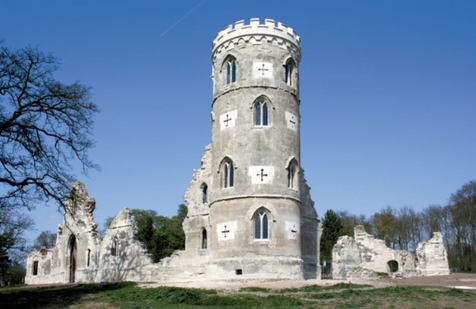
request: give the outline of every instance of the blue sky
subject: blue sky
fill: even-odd
[[[123,207],[151,209],[168,216],[174,215],[192,176],[193,168],[199,168],[204,147],[211,142],[210,116],[212,97],[211,66],[211,44],[217,32],[236,21],[257,17],[274,19],[293,27],[302,38],[302,60],[300,66],[301,112],[301,161],[318,213],[322,217],[327,209],[344,210],[368,216],[389,205],[395,207],[410,206],[418,210],[431,204],[445,204],[451,194],[476,176],[476,1],[402,0],[396,1],[336,0],[328,1],[252,0],[136,1],[0,1],[0,36],[10,48],[17,49],[29,45],[54,54],[61,59],[62,67],[55,77],[66,83],[78,81],[93,88],[94,101],[102,110],[95,120],[94,137],[97,144],[89,156],[103,168],[87,177],[77,174],[97,203],[95,219],[101,226],[107,217],[116,215]],[[35,235],[44,230],[55,231],[62,218],[54,206],[40,206],[32,214],[37,221]]]

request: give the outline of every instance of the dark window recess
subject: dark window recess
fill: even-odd
[[[38,261],[34,261],[33,264],[33,274],[34,276],[38,275]]]

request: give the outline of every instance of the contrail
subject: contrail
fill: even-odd
[[[165,35],[168,32],[178,24],[189,15],[192,13],[205,2],[208,0],[204,0],[200,3],[190,11],[187,13],[176,22],[172,25],[159,36],[161,36]]]

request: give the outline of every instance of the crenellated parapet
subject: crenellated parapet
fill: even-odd
[[[212,47],[212,62],[216,59],[220,53],[231,49],[240,44],[247,43],[257,45],[262,44],[265,42],[269,44],[275,44],[283,48],[290,50],[295,54],[298,61],[299,62],[301,58],[300,49],[300,38],[294,30],[286,25],[271,19],[265,19],[265,24],[260,24],[260,18],[252,18],[249,24],[245,24],[243,20],[231,24],[226,28],[218,33],[213,42]]]

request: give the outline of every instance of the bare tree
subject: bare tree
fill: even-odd
[[[0,193],[0,208],[34,208],[38,202],[52,200],[62,205],[67,196],[74,177],[71,162],[78,159],[81,164],[83,172],[87,173],[91,168],[98,168],[88,159],[87,152],[95,145],[90,135],[93,123],[92,117],[98,112],[97,106],[91,102],[91,89],[76,82],[70,85],[63,84],[53,78],[53,74],[59,67],[59,62],[55,57],[33,48],[25,48],[15,51],[8,49],[0,40]]]
[[[444,210],[441,205],[431,205],[423,209],[422,217],[424,232],[425,230],[425,236],[427,239],[432,238],[433,232],[442,231],[443,225],[443,214]]]
[[[455,230],[456,242],[456,247],[459,257],[459,264],[462,269],[467,270],[472,270],[476,269],[476,181],[473,180],[467,183],[460,189],[450,197],[450,206],[452,211],[453,225]]]
[[[46,249],[54,247],[56,243],[57,234],[50,231],[43,231],[39,235],[34,242],[33,248],[39,250],[43,249],[44,248]]]
[[[377,238],[384,240],[387,246],[395,249],[399,249],[398,234],[397,228],[398,226],[398,218],[396,215],[396,210],[389,206],[385,208],[381,209],[381,211],[376,213],[372,216],[372,225],[375,230],[374,232]]]
[[[421,215],[415,211],[412,207],[405,206],[398,209],[398,222],[397,224],[399,244],[399,248],[405,250],[415,250],[418,245],[418,243],[422,241]]]
[[[371,232],[372,228],[371,223],[369,219],[367,219],[365,215],[359,215],[359,216],[351,214],[346,210],[344,211],[336,211],[336,213],[341,220],[341,221],[343,225],[343,231],[344,235],[353,236],[354,236],[354,230],[355,226],[359,225],[363,225],[365,229],[367,232]]]

